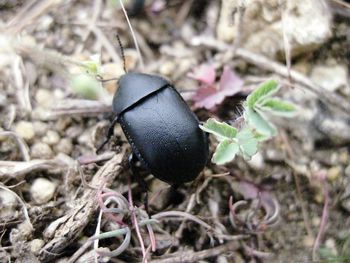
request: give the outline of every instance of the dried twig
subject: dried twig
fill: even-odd
[[[311,226],[309,215],[306,208],[304,203],[300,184],[300,180],[298,171],[295,170],[293,165],[287,162],[289,165],[294,171],[292,171],[296,187],[297,198],[300,204],[305,227],[309,237],[314,238],[314,235]],[[288,158],[286,159],[295,159],[295,155],[293,150],[289,143],[288,138],[285,132],[283,130],[281,133],[281,137],[285,145],[285,153]]]
[[[38,160],[33,160],[24,162],[16,161],[0,161],[0,181],[4,180],[6,178],[14,178],[19,179],[20,176],[24,176],[28,173],[35,171],[47,170],[61,168],[61,170],[63,168],[67,165],[57,159],[49,160],[42,160],[36,159]]]
[[[288,75],[288,80],[290,85],[292,84],[292,80],[290,72],[291,70],[291,48],[289,40],[287,35],[286,24],[286,18],[287,14],[286,9],[287,2],[283,2],[283,0],[279,0],[279,2],[281,10],[281,17],[283,32],[283,40],[285,56],[286,64]]]
[[[91,19],[88,22],[87,27],[87,31],[83,33],[82,40],[83,43],[82,48],[85,44],[85,43],[89,36],[92,30],[92,27],[95,26],[100,15],[102,8],[103,1],[101,0],[95,0],[92,8],[93,12]],[[76,53],[81,53],[79,52],[78,52]]]
[[[10,193],[14,195],[18,200],[21,204],[23,208],[23,210],[24,216],[28,224],[32,230],[34,229],[29,217],[28,212],[28,211],[24,202],[16,193],[9,189],[5,186],[1,184],[0,185],[0,189],[1,189]]]
[[[211,257],[215,257],[219,255],[221,255],[225,253],[234,253],[232,252],[239,248],[239,244],[235,241],[226,244],[209,249],[198,252],[189,251],[185,251],[180,253],[176,253],[168,255],[169,257],[167,258],[155,260],[150,261],[149,263],[173,263],[184,262],[188,263],[193,262],[198,262],[203,259]]]
[[[114,63],[119,64],[121,63],[121,60],[119,56],[116,51],[116,49],[100,28],[93,24],[92,23],[91,28],[92,32],[96,35],[97,38],[106,49],[108,53],[112,58],[114,62]]]
[[[31,112],[32,108],[30,101],[29,90],[29,82],[24,76],[24,67],[22,59],[20,56],[16,56],[12,64],[14,80],[16,86],[18,103],[20,105],[21,109],[25,111],[26,112]]]
[[[60,253],[72,242],[76,239],[89,222],[90,218],[98,208],[98,203],[96,199],[97,190],[88,189],[77,202],[79,205],[67,212],[65,216],[51,223],[55,228],[54,232],[50,233],[49,239],[51,239],[43,248],[40,252],[39,257],[42,262],[47,262],[52,260],[55,256],[55,254]],[[105,182],[107,188],[111,185],[117,175],[121,172],[122,168],[121,164],[124,154],[122,153],[117,155],[103,166],[95,175],[92,180],[91,185],[95,187],[100,187],[101,182]]]
[[[135,45],[136,50],[138,54],[141,67],[142,71],[146,70],[145,69],[144,63],[143,60],[139,47],[136,37],[135,33],[134,32],[133,27],[132,27],[128,16],[123,3],[122,0],[119,0],[121,6],[125,17],[127,21],[129,28],[131,32],[132,37]]]
[[[2,131],[4,132],[0,132],[0,136],[3,136],[12,137],[18,145],[19,148],[22,155],[24,161],[29,161],[30,159],[29,153],[29,149],[27,145],[24,140],[20,137],[14,132],[8,131]]]
[[[76,115],[85,116],[89,116],[89,117],[103,113],[111,112],[111,106],[99,101],[88,100],[78,99],[66,99],[57,102],[51,109],[39,112],[32,116],[34,119],[47,120],[55,120],[63,116],[78,116]]]
[[[329,214],[329,205],[330,201],[328,185],[327,183],[325,174],[320,174],[319,177],[321,178],[319,178],[322,184],[323,192],[325,200],[324,201],[324,205],[322,213],[321,223],[320,224],[319,231],[315,240],[312,251],[312,257],[313,261],[318,261],[317,255],[316,254],[320,244],[322,238],[325,232],[326,224],[328,220]]]
[[[61,2],[61,0],[44,0],[42,1],[31,1],[20,10],[12,20],[7,23],[6,27],[7,33],[13,34],[17,34],[18,33],[22,30],[28,25],[33,23],[33,21],[43,14],[47,12],[48,10]]]

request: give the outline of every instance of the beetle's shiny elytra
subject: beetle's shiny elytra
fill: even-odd
[[[209,149],[207,136],[199,127],[199,122],[197,118],[180,95],[170,83],[159,76],[137,73],[127,73],[120,78],[119,83],[119,87],[114,96],[113,101],[113,111],[116,115],[125,135],[131,146],[133,152],[145,168],[149,170],[155,177],[170,184],[179,184],[194,180],[203,169],[207,162]]]

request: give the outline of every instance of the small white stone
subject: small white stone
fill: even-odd
[[[56,188],[56,184],[44,178],[37,178],[33,183],[30,189],[30,192],[32,197],[37,204],[42,204],[46,203],[53,198]]]
[[[253,169],[260,170],[264,169],[265,166],[264,159],[261,153],[257,152],[248,163]]]
[[[56,152],[57,153],[63,153],[68,155],[72,152],[73,148],[72,140],[69,138],[62,138],[59,143],[54,147],[54,149]]]
[[[42,107],[47,108],[51,106],[52,106],[53,100],[54,98],[52,92],[46,89],[38,89],[35,95],[35,98],[38,104]]]
[[[34,138],[35,134],[33,125],[31,122],[23,121],[19,121],[16,126],[15,128],[15,132],[21,137],[25,140],[28,141],[32,140]]]
[[[46,243],[41,239],[35,239],[30,242],[30,249],[32,253],[37,254],[44,245]]]
[[[48,124],[44,122],[38,121],[34,121],[36,122],[33,122],[34,131],[36,135],[41,136],[45,135],[47,132],[48,128]]]
[[[17,204],[17,199],[15,195],[14,194],[4,190],[0,189],[0,218],[3,218],[13,216],[15,211],[14,210]]]
[[[50,145],[55,145],[59,142],[60,138],[59,134],[56,131],[50,130],[45,134],[47,135],[43,137],[42,141],[47,144]]]
[[[163,63],[160,67],[159,71],[161,75],[169,76],[175,71],[176,67],[174,62],[172,61],[167,61]]]
[[[346,66],[340,65],[318,65],[313,68],[311,75],[311,79],[325,89],[332,92],[337,90],[337,89],[348,85],[348,71]]]
[[[32,145],[31,150],[31,156],[32,158],[45,159],[49,159],[53,157],[53,152],[49,145],[45,143],[41,142],[39,142]]]

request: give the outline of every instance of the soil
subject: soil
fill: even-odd
[[[283,58],[266,56],[254,50],[246,54],[239,40],[227,44],[216,36],[217,17],[221,6],[220,1],[128,1],[127,8],[142,56],[141,62],[119,1],[19,1],[0,1],[0,90],[0,262],[265,262],[350,262],[350,129],[350,89],[348,76],[350,61],[350,6],[344,1],[329,1],[326,6],[332,17],[331,35],[316,47],[291,57],[291,70],[304,74],[305,81],[281,72],[287,68]],[[242,103],[248,94],[266,79],[276,78],[282,86],[279,96],[291,101],[301,109],[295,119],[273,118],[279,132],[277,136],[260,144],[258,153],[248,162],[239,157],[228,164],[219,166],[210,162],[195,181],[172,188],[139,167],[148,187],[141,184],[129,169],[128,159],[131,149],[118,123],[111,141],[96,155],[96,149],[103,142],[113,116],[111,104],[113,95],[118,86],[116,80],[102,81],[124,75],[123,66],[128,70],[164,76],[175,86],[202,122],[211,117],[236,125],[242,111]],[[230,67],[244,82],[242,89],[211,109],[195,109],[192,97],[201,84],[187,75],[206,63],[215,68],[217,84],[225,66]],[[341,83],[339,87],[325,89],[317,67],[321,70],[333,70],[331,83]],[[86,62],[97,56],[99,70],[75,85],[76,76],[88,76]],[[118,229],[127,231],[98,241],[91,240],[93,236]],[[218,142],[210,136],[210,151],[212,155]],[[148,192],[150,219],[144,209]],[[202,45],[193,44],[201,36]],[[266,58],[270,63],[261,63],[261,57]],[[122,52],[116,36],[120,38],[123,48]]]

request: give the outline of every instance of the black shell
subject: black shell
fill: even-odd
[[[113,105],[114,112],[119,112],[119,121],[134,153],[146,168],[156,177],[171,184],[179,184],[194,180],[203,169],[207,162],[209,150],[207,135],[199,128],[199,122],[197,118],[177,91],[165,80],[160,77],[142,74],[129,73],[129,77],[127,73],[119,82],[119,93],[114,96],[114,102],[124,103],[121,105]]]
[[[138,73],[128,73],[119,78],[119,87],[116,92],[114,96],[112,105],[114,113],[119,116],[125,110],[136,103],[140,100],[158,90],[168,85],[168,82],[164,79],[160,77],[146,74]]]

